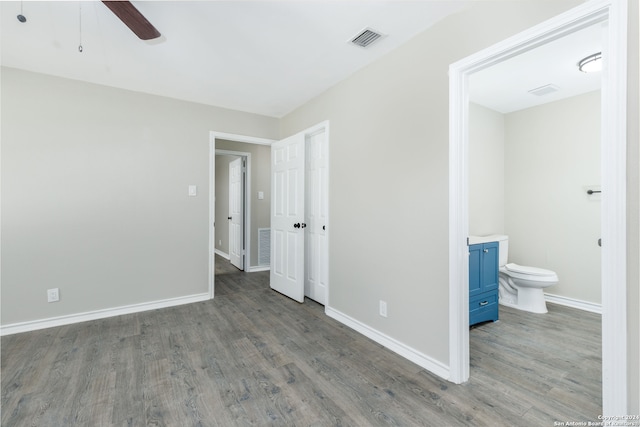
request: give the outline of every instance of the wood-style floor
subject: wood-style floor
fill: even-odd
[[[214,273],[216,276],[226,274],[238,273],[242,271],[233,265],[230,261],[217,254],[215,256],[215,264]]]
[[[247,273],[232,270],[216,276],[216,299],[205,302],[2,337],[1,426],[324,426],[553,426],[555,421],[596,421],[601,408],[600,316],[550,304],[548,315],[535,315],[501,307],[500,322],[480,325],[471,330],[471,380],[464,385],[454,385],[433,375],[324,315],[322,306],[308,300],[301,305],[268,289],[269,272]]]

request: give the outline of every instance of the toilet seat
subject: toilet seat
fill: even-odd
[[[507,270],[517,273],[533,275],[538,276],[554,276],[557,274],[550,270],[534,267],[527,266],[523,266],[513,263],[509,263],[505,265]]]
[[[557,282],[558,280],[557,274],[553,271],[535,267],[523,266],[513,263],[509,263],[504,266],[504,272],[508,275],[513,278],[545,283],[546,282]]]

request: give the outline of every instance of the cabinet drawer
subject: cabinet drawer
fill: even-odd
[[[487,292],[469,299],[470,307],[470,311],[481,309],[490,305],[498,302],[498,292]]]
[[[481,322],[491,320],[495,321],[498,320],[498,294],[497,290],[492,292],[489,292],[470,298],[469,303],[469,317],[470,325]]]

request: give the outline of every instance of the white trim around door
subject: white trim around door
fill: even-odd
[[[595,23],[607,21],[603,50],[606,54],[602,79],[602,190],[602,349],[603,417],[627,414],[627,315],[626,304],[627,268],[626,203],[627,41],[627,0],[593,0],[451,65],[449,70],[450,82],[450,147],[449,204],[450,226],[449,232],[450,344],[450,380],[455,383],[466,382],[469,377],[468,272],[467,242],[469,221],[468,209],[468,104],[469,94],[468,79],[471,74]]]
[[[208,293],[210,299],[214,299],[215,265],[215,158],[216,154],[227,154],[243,156],[247,158],[247,167],[245,195],[245,231],[245,249],[246,253],[245,262],[245,271],[249,271],[250,267],[250,243],[251,235],[250,231],[251,219],[250,189],[251,175],[251,158],[250,153],[225,150],[216,150],[216,139],[221,139],[231,141],[262,145],[271,145],[274,140],[243,135],[211,131],[209,145],[209,250],[208,254],[209,260],[209,289]]]

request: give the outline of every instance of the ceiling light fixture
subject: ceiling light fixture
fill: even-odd
[[[603,53],[600,52],[590,55],[579,61],[578,67],[581,72],[588,73],[594,72],[601,71],[602,67],[602,54]]]

